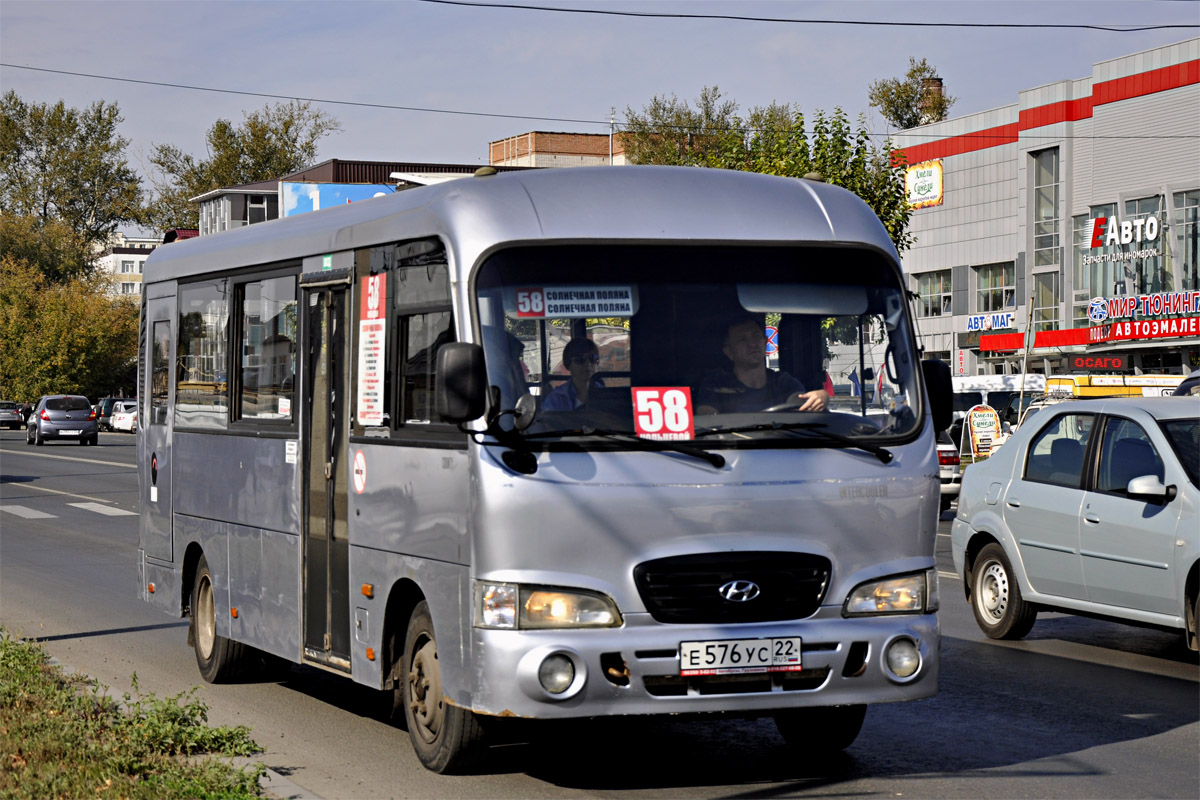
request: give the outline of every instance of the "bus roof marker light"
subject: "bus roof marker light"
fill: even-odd
[[[497,174],[498,170],[492,166],[482,166],[474,172],[474,177],[480,178],[493,176]]]

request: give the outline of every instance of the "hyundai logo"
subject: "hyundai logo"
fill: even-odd
[[[747,602],[756,599],[760,594],[760,589],[758,585],[751,581],[745,580],[733,580],[722,585],[718,590],[721,596],[726,600],[730,602]]]

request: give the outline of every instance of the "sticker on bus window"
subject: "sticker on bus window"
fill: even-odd
[[[694,422],[690,387],[632,387],[635,433],[640,437],[655,440],[690,440],[694,438]]]
[[[362,285],[361,314],[358,344],[357,421],[361,426],[380,426],[384,424],[384,369],[386,354],[386,274],[367,276]]]
[[[587,318],[634,315],[632,286],[576,286],[572,287],[526,287],[516,289],[516,316],[523,318]]]

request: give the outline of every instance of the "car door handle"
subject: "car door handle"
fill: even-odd
[[[1020,500],[1016,498],[1011,498],[1006,501],[1007,505],[1014,508],[1020,508],[1021,504]]]
[[[1085,521],[1096,524],[1099,524],[1101,520],[1099,515],[1094,513],[1085,513],[1084,516]]]

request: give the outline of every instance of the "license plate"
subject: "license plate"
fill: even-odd
[[[71,436],[76,436],[80,435],[82,431],[78,430],[60,430],[58,435]]]
[[[785,638],[700,641],[694,642],[681,642],[679,651],[681,676],[797,671],[801,671],[801,639],[797,637]]]

